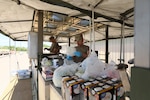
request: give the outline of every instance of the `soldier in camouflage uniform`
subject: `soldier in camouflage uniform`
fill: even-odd
[[[75,41],[77,42],[77,46],[75,47],[76,49],[75,56],[73,56],[73,61],[77,63],[80,62],[81,62],[88,56],[89,52],[89,46],[84,45],[83,38],[82,34],[77,35],[75,37]]]

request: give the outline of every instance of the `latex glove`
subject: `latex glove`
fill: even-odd
[[[75,54],[74,55],[78,57],[81,57],[81,52],[77,51],[73,53]]]
[[[72,60],[72,57],[67,55],[66,59],[68,60]]]

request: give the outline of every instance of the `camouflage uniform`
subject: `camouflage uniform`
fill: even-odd
[[[89,50],[89,47],[85,45],[81,45],[83,46],[78,46],[74,47],[77,49],[75,50],[81,52],[81,57],[74,56],[73,58],[74,62],[79,63],[77,62],[81,62],[86,58],[82,56],[85,55],[87,55]]]
[[[83,44],[75,47],[77,52],[78,50],[81,54],[81,57],[74,56],[73,58],[74,62],[79,63],[77,62],[81,62],[87,57],[89,50],[89,46],[83,45]],[[75,37],[75,41],[82,41],[83,43],[83,38],[82,34],[77,35]]]

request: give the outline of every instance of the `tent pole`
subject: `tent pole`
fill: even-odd
[[[124,18],[123,20],[123,24],[122,29],[123,27],[122,32],[123,30],[122,34],[123,32],[123,64],[125,61],[125,42],[124,29]]]
[[[106,40],[106,46],[105,59],[105,63],[109,63],[108,62],[109,56],[108,58],[109,54],[109,44],[108,37],[109,31],[109,27],[110,26],[106,25],[106,38],[105,36]]]
[[[42,71],[41,70],[40,66],[41,68],[40,64],[41,65],[40,63],[42,59],[43,49],[43,12],[44,11],[40,10],[38,12],[38,43],[37,41],[38,45],[37,43],[38,47],[38,62],[37,75],[37,87],[39,87],[39,86],[38,79],[39,81],[38,76],[38,71]],[[37,88],[37,100],[39,100],[39,88]]]
[[[20,68],[19,66],[19,62],[17,58],[17,57],[16,44],[16,40],[15,42],[15,55],[17,62],[17,70],[21,69]]]
[[[68,45],[70,48],[71,42],[70,35],[68,39],[69,43]]]
[[[90,34],[90,47],[89,51],[91,54],[92,46],[92,29],[91,31],[92,25],[91,26],[92,20],[92,18],[90,18],[89,24],[89,28],[90,32],[89,30]]]
[[[93,45],[92,46],[92,50],[95,51],[95,38],[94,25],[94,7],[92,7],[92,41]]]
[[[121,36],[120,49],[120,63],[123,61],[124,64],[124,52],[125,52],[124,48],[125,50],[124,45],[125,47],[124,42],[124,18],[122,18],[123,23],[122,21],[121,32]]]
[[[9,32],[9,81],[11,81],[11,47],[10,49],[11,45],[10,34]]]

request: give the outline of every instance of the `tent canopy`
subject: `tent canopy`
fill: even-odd
[[[43,32],[44,36],[43,40],[48,42],[48,38],[53,35],[57,37],[58,42],[68,42],[68,37],[70,37],[72,43],[74,40],[74,36],[77,34],[83,34],[85,41],[90,41],[90,36],[91,24],[90,26],[91,21],[92,11],[94,11],[94,21],[95,39],[96,41],[105,39],[106,37],[105,36],[106,26],[109,26],[109,38],[117,38],[121,37],[121,28],[124,23],[124,35],[127,36],[133,36],[134,34],[134,0],[125,0],[120,2],[120,0],[39,0],[0,0],[0,29],[1,33],[2,33],[16,41],[27,41],[28,39],[28,34],[30,31],[34,32],[38,32],[38,10],[42,10],[44,15],[43,16]]]

